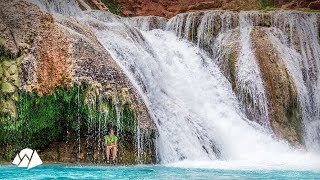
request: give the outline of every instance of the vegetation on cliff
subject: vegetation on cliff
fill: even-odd
[[[121,7],[119,6],[120,5],[110,0],[102,0],[102,1],[108,8],[111,13],[122,16],[124,15],[121,10]]]
[[[155,137],[150,131],[148,136],[143,139],[151,144],[145,148],[146,150],[144,159],[137,159],[136,150],[138,137],[137,133],[138,123],[137,115],[133,109],[126,103],[117,107],[117,103],[113,101],[113,97],[98,97],[92,90],[96,90],[90,85],[84,83],[79,85],[75,85],[70,88],[56,88],[52,94],[39,97],[36,93],[28,93],[20,91],[18,103],[16,102],[17,108],[13,107],[14,110],[18,111],[16,116],[10,116],[6,115],[2,117],[0,129],[0,142],[2,146],[6,147],[2,155],[5,160],[10,160],[17,152],[26,147],[43,151],[53,142],[64,142],[74,147],[71,151],[74,153],[66,157],[62,160],[49,153],[44,152],[39,154],[44,160],[61,161],[70,162],[74,161],[91,162],[103,162],[104,156],[104,144],[103,137],[107,132],[108,126],[112,125],[117,131],[119,138],[119,153],[120,163],[131,164],[141,161],[147,163],[153,162],[152,151],[153,146],[152,142]],[[75,147],[80,146],[80,149]]]

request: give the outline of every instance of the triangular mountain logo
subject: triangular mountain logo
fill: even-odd
[[[36,150],[28,149],[30,148],[26,148],[22,150],[21,150],[19,154],[17,154],[12,163],[16,165],[18,165],[18,167],[27,167],[27,169],[30,169],[39,165],[42,164],[42,161],[39,156]]]

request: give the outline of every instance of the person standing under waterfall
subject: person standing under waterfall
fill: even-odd
[[[111,148],[112,150],[112,159],[113,163],[115,163],[117,152],[117,139],[118,139],[116,135],[114,135],[114,129],[111,127],[109,130],[108,134],[105,136],[104,136],[106,148],[106,153],[107,163],[109,163],[110,153]]]

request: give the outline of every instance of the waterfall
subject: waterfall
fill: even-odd
[[[99,40],[110,52],[119,65],[123,68],[139,90],[148,106],[151,114],[157,125],[159,136],[157,140],[159,155],[162,162],[175,162],[179,160],[196,160],[209,161],[218,159],[223,160],[246,161],[261,163],[265,161],[274,163],[281,162],[286,163],[297,162],[296,156],[300,157],[302,152],[293,153],[292,149],[284,142],[273,140],[272,135],[262,131],[258,124],[247,120],[241,110],[240,105],[228,82],[221,72],[218,66],[201,50],[188,42],[177,37],[172,32],[163,30],[141,31],[131,28],[120,19],[114,18],[101,18],[110,14],[102,14],[96,15],[93,11],[87,14],[94,18],[88,20]]]
[[[162,17],[152,16],[138,16],[140,17],[136,17],[126,18],[126,23],[130,24],[130,26],[138,28],[138,29],[146,31],[154,29],[164,29],[166,26],[167,21],[166,19]]]
[[[27,1],[35,4],[43,10],[49,13],[54,14],[60,14],[66,16],[75,16],[82,17],[83,15],[83,14],[76,0],[63,0],[65,1],[59,0],[25,0]]]
[[[167,27],[168,30],[172,30],[176,33],[178,37],[190,40],[191,41],[197,43],[197,46],[207,51],[218,64],[224,64],[227,60],[222,58],[224,52],[220,52],[223,45],[218,40],[230,38],[231,34],[232,28],[238,24],[236,22],[239,18],[240,30],[240,53],[237,61],[236,84],[238,98],[244,107],[250,119],[254,119],[255,120],[270,130],[271,129],[270,125],[268,107],[268,102],[262,79],[261,78],[260,71],[255,58],[251,43],[251,26],[253,26],[255,22],[253,17],[248,13],[240,13],[239,17],[236,17],[235,13],[218,11],[209,11],[202,14],[196,13],[198,12],[181,14],[169,20]],[[198,20],[201,23],[197,23]]]
[[[96,11],[87,11],[78,19],[89,26],[95,34],[97,38],[123,70],[142,96],[157,127],[159,134],[157,141],[157,153],[162,163],[170,163],[179,161],[206,162],[205,166],[213,164],[217,167],[221,166],[221,161],[230,166],[267,166],[277,167],[281,166],[305,168],[310,167],[319,167],[319,156],[305,151],[293,148],[285,141],[275,139],[270,131],[264,130],[269,127],[267,103],[266,95],[257,63],[253,54],[250,36],[252,24],[256,23],[256,17],[246,13],[235,14],[230,12],[190,13],[180,14],[169,20],[165,29],[163,24],[151,28],[147,24],[148,20],[130,20],[108,13]],[[287,65],[299,89],[299,96],[304,113],[304,119],[306,126],[306,144],[320,140],[316,134],[319,120],[318,101],[319,84],[318,65],[320,48],[316,38],[308,38],[308,36],[316,37],[318,33],[315,29],[314,17],[304,21],[299,18],[292,24],[290,14],[285,18],[292,27],[297,29],[301,43],[302,57],[289,45],[283,43],[288,40],[286,33],[280,33],[280,38],[270,32],[275,46],[282,49],[280,53],[288,61]],[[220,48],[227,47],[229,42],[232,38],[233,31],[239,31],[240,54],[237,64],[237,90],[247,92],[236,96],[231,84],[223,73],[219,63],[224,52]],[[243,101],[248,93],[253,99],[253,105],[247,107],[243,111]],[[272,25],[278,28],[277,13]],[[246,111],[251,111],[252,117],[246,115]],[[141,137],[137,137],[139,146],[141,146]],[[210,21],[218,21],[218,27]],[[262,122],[263,126],[255,122]],[[141,129],[137,129],[138,135]]]
[[[277,28],[273,32],[269,32],[269,36],[270,36],[274,45],[280,53],[282,58],[285,62],[288,69],[295,82],[298,91],[299,99],[301,106],[305,129],[305,142],[306,146],[309,150],[320,151],[320,72],[320,47],[318,39],[318,33],[317,18],[315,14],[291,13],[282,12],[275,15],[273,19],[273,27]]]
[[[237,84],[238,92],[240,92],[240,98],[243,105],[248,105],[247,109],[252,116],[252,119],[256,119],[261,124],[270,129],[270,122],[268,116],[269,115],[267,102],[268,103],[265,90],[258,65],[254,54],[251,42],[251,38],[252,22],[250,22],[252,19],[248,13],[241,13],[239,18],[240,30],[240,46],[241,44],[240,53],[237,62]],[[247,103],[251,100],[251,103]]]

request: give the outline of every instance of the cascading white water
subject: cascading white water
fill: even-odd
[[[198,37],[197,38],[197,43],[198,47],[204,48],[205,45],[210,46],[210,42],[211,44],[213,39],[215,38],[212,32],[214,28],[215,24],[215,19],[220,19],[221,23],[221,29],[219,33],[221,34],[226,33],[232,29],[232,18],[236,15],[230,12],[223,13],[214,11],[210,12],[210,11],[206,13],[205,13],[201,19],[201,20],[197,33]],[[211,46],[212,48],[212,43]]]
[[[249,13],[240,13],[240,18],[239,22],[240,26],[240,53],[237,61],[236,84],[238,98],[244,107],[251,119],[255,120],[261,124],[269,130],[271,130],[269,118],[268,106],[268,102],[262,79],[261,78],[260,71],[255,58],[251,43],[251,27],[254,23]],[[190,13],[180,14],[169,20],[167,27],[168,30],[172,30],[176,33],[178,37],[184,38],[197,43],[198,47],[206,50],[218,64],[224,64],[226,60],[217,56],[221,56],[226,52],[221,52],[222,44],[218,42],[222,40],[227,41],[230,37],[234,19],[236,15],[232,12],[210,11],[202,15],[196,12]],[[196,19],[201,18],[198,28],[196,25]]]
[[[163,163],[169,163],[181,160],[192,160],[191,164],[186,162],[182,165],[221,168],[279,168],[320,169],[320,159],[318,155],[291,148],[287,143],[273,139],[272,135],[263,131],[261,126],[253,122],[247,120],[233,91],[230,84],[220,71],[215,59],[211,58],[199,48],[185,40],[181,40],[173,32],[157,29],[150,31],[141,31],[129,25],[128,20],[106,13],[95,11],[85,12],[81,20],[88,24],[95,33],[97,38],[112,55],[115,60],[126,73],[128,77],[142,95],[157,126],[159,134],[157,141],[157,147],[160,158]],[[249,82],[254,83],[253,79],[258,78],[259,74],[253,61],[250,44],[247,39],[251,29],[246,26],[246,19],[241,19],[240,23],[242,55],[239,61],[246,63],[245,60],[250,59],[249,65],[239,64],[239,66],[249,67],[249,76],[243,78],[251,78]],[[263,84],[254,84],[252,88],[257,94]],[[224,42],[222,41],[211,42],[214,47],[223,47],[214,44]],[[229,37],[229,33],[221,34],[220,38],[225,35]],[[245,68],[237,75],[243,75]],[[174,22],[172,25],[179,28]],[[247,86],[246,82],[241,86]],[[138,25],[134,25],[138,27],[145,27]]]
[[[273,19],[273,26],[278,28],[271,32],[269,32],[269,36],[272,40],[273,44],[280,53],[294,81],[297,88],[305,127],[305,142],[307,149],[320,152],[320,73],[320,46],[318,40],[318,31],[316,15],[315,14],[291,13],[282,12],[275,15]]]
[[[253,115],[252,119],[256,120],[266,127],[271,129],[270,125],[268,108],[268,102],[265,90],[258,65],[253,51],[251,40],[252,23],[252,19],[249,13],[240,13],[239,23],[240,27],[240,47],[241,45],[239,56],[237,62],[237,87],[240,94],[240,101],[244,104],[249,104],[247,109],[251,115]],[[251,103],[247,103],[251,100]]]
[[[127,18],[125,19],[126,23],[133,27],[135,27],[142,30],[146,31],[154,29],[164,29],[166,25],[167,21],[166,19],[162,17],[152,16],[146,16],[141,17],[135,17]]]
[[[196,131],[198,129],[191,129],[188,127],[173,129],[171,129],[176,127],[170,125],[170,119],[176,119],[176,123],[180,123],[178,127],[183,127],[184,121],[186,119],[191,120],[191,114],[178,113],[176,106],[183,106],[183,104],[171,103],[173,97],[168,96],[165,89],[154,82],[163,81],[165,80],[160,76],[159,70],[163,72],[161,74],[170,73],[171,70],[162,68],[159,63],[166,62],[159,59],[158,54],[155,54],[154,49],[147,43],[136,37],[142,36],[137,30],[128,28],[120,22],[111,21],[106,23],[101,24],[101,26],[112,27],[102,31],[96,30],[96,33],[101,42],[110,50],[113,56],[119,60],[120,65],[124,66],[124,68],[136,73],[132,79],[137,79],[142,88],[147,99],[154,97],[158,97],[151,102],[149,101],[151,111],[159,111],[159,113],[152,114],[165,126],[159,126],[159,130],[169,131],[173,133],[171,139],[162,133],[160,133],[160,140],[162,137],[167,139],[167,145],[161,147],[160,151],[167,151],[167,153],[160,153],[169,155],[162,159],[168,161],[175,161],[181,158],[208,159],[214,159],[215,156],[211,149],[214,144],[207,137],[193,136],[192,131]],[[208,149],[209,154],[203,149],[202,144]],[[192,148],[185,148],[183,147],[195,146],[196,151]],[[205,129],[204,125],[199,124],[200,128]],[[181,138],[182,135],[189,136],[189,138]],[[173,57],[178,56],[180,54],[173,53]],[[171,83],[167,82],[165,85],[169,87]],[[163,105],[166,101],[167,98],[168,105]],[[203,144],[197,138],[202,138]],[[179,83],[178,78],[175,83]],[[197,61],[201,61],[201,59],[196,59]],[[163,107],[160,110],[159,106]],[[206,143],[203,141],[209,141]]]
[[[76,16],[80,17],[84,15],[83,14],[80,8],[75,0],[24,0],[33,3],[39,6],[40,8],[41,9],[50,13],[53,14],[57,13],[66,16]]]

